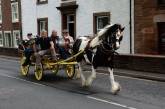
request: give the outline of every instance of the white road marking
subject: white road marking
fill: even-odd
[[[36,85],[43,86],[45,87],[46,85],[41,84],[34,82],[26,80],[16,77],[4,74],[0,74],[0,76],[1,76],[14,79],[22,81]]]
[[[137,109],[137,108],[126,106],[128,105],[121,104],[114,102],[109,101],[102,99],[90,96],[87,96],[87,98],[92,99],[97,101],[106,103],[110,104],[121,107],[127,109]]]

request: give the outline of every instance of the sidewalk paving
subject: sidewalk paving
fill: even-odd
[[[119,69],[115,68],[114,70],[115,74],[114,72],[115,75],[124,76],[132,77],[137,78],[152,80],[156,81],[165,82],[165,74],[156,73],[148,72],[138,71],[127,69]],[[19,57],[15,57],[0,55],[0,59],[1,58],[9,59],[19,61],[20,59]],[[109,73],[108,70],[102,67],[101,67],[97,69],[97,72],[106,73],[108,74]],[[89,65],[85,65],[84,67],[83,65],[83,70],[91,70],[91,66]]]

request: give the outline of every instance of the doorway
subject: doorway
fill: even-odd
[[[158,50],[159,54],[161,54],[165,55],[165,22],[160,22],[157,24],[158,28],[158,45],[159,49],[158,47],[159,52]]]
[[[76,31],[75,20],[76,22],[75,18],[76,18],[75,14],[63,14],[62,18],[63,16],[62,21],[62,29],[68,29],[70,36],[74,37],[72,38],[75,39],[76,35]]]

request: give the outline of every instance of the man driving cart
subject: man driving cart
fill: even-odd
[[[17,38],[18,47],[21,51],[22,49],[24,53],[25,58],[26,56],[24,63],[23,62],[22,66],[26,66],[30,64],[30,58],[33,53],[34,53],[33,48],[35,43],[35,39],[32,35],[32,33],[28,33],[27,35],[27,39],[26,40],[22,40],[19,38]]]

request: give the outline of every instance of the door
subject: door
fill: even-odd
[[[159,54],[161,54],[165,55],[165,22],[159,22],[158,25],[158,37],[159,39],[158,41],[158,45],[159,49],[158,47],[159,51]]]

